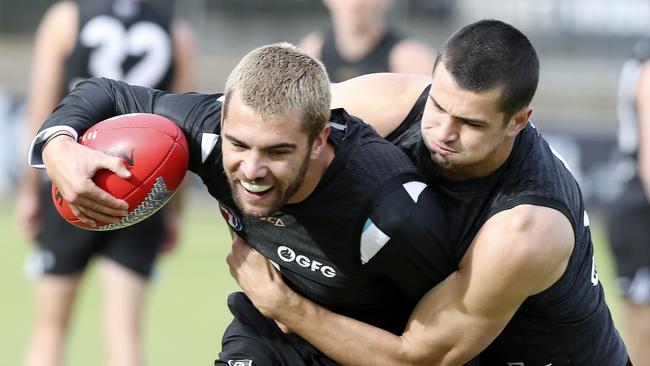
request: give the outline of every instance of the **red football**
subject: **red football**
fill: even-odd
[[[110,155],[122,158],[132,177],[124,179],[107,170],[98,171],[92,179],[98,186],[117,198],[125,200],[129,205],[129,214],[116,224],[97,223],[97,227],[92,227],[81,222],[72,212],[55,185],[52,185],[52,197],[57,210],[65,220],[78,227],[90,230],[112,230],[126,227],[143,220],[152,215],[168,201],[181,183],[187,170],[189,158],[189,149],[185,136],[177,125],[167,118],[155,114],[135,113],[110,118],[93,126],[80,138],[79,143],[93,149],[102,151]]]

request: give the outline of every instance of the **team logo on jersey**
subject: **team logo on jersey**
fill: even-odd
[[[231,366],[251,366],[253,365],[253,361],[249,359],[244,359],[240,360],[228,360],[228,365]]]
[[[284,227],[286,226],[282,220],[281,218],[269,216],[267,217],[261,217],[260,219],[264,221],[268,222],[278,227]]]
[[[278,247],[277,252],[279,256],[283,261],[288,262],[292,262],[296,258],[296,254],[295,253],[292,249],[285,246],[282,246]]]
[[[242,228],[242,222],[234,211],[226,206],[220,203],[219,203],[221,215],[231,228],[236,231],[240,231]]]
[[[333,268],[318,261],[310,259],[306,256],[301,254],[297,254],[294,250],[288,247],[284,246],[278,246],[277,253],[281,260],[285,262],[294,262],[300,266],[300,267],[307,268],[314,272],[320,272],[324,276],[328,278],[332,278],[336,276],[336,272]]]
[[[599,281],[599,277],[598,273],[596,269],[595,256],[592,255],[591,277],[592,288],[594,286],[597,286]]]

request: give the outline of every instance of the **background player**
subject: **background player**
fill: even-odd
[[[625,323],[624,336],[634,365],[646,366],[650,365],[650,291],[650,58],[650,41],[644,40],[635,45],[633,58],[625,63],[620,77],[619,94],[619,147],[621,155],[619,176],[624,179],[621,193],[607,211],[608,217],[608,235],[616,259],[619,286],[623,294],[622,311]]]
[[[364,74],[389,71],[398,72],[429,74],[433,65],[434,55],[430,48],[419,42],[402,36],[395,30],[388,28],[385,21],[386,13],[393,4],[393,0],[323,0],[331,15],[331,28],[321,33],[316,32],[308,34],[300,43],[300,47],[312,56],[321,60],[326,67],[331,80],[335,82],[343,81]]]
[[[35,282],[35,321],[30,343],[25,356],[25,365],[61,365],[65,338],[82,273],[89,260],[97,254],[101,255],[100,274],[102,287],[103,335],[108,365],[139,365],[142,361],[140,342],[140,325],[146,287],[156,256],[163,247],[172,247],[177,240],[179,220],[179,203],[173,208],[157,214],[140,225],[110,233],[92,232],[79,229],[67,223],[59,216],[51,202],[50,182],[41,180],[35,169],[27,169],[18,202],[17,213],[20,226],[29,238],[37,240],[39,248],[28,264],[38,277]],[[34,134],[62,97],[79,81],[89,77],[103,75],[157,88],[187,91],[193,88],[194,47],[192,33],[184,23],[172,20],[166,11],[146,2],[116,0],[82,5],[69,1],[54,4],[44,16],[37,33],[28,104],[28,130]]]
[[[432,78],[409,75],[378,74],[359,78],[334,87],[333,106],[343,106],[372,123],[389,139],[403,147],[443,197],[443,205],[453,228],[459,230],[455,245],[457,255],[462,256],[458,270],[431,290],[418,304],[403,334],[398,336],[333,313],[293,293],[262,257],[241,244],[235,246],[230,270],[261,312],[283,323],[340,363],[352,365],[379,365],[388,364],[455,365],[463,363],[480,353],[480,363],[488,365],[625,365],[629,362],[625,347],[612,321],[595,267],[588,219],[577,183],[565,165],[528,121],[532,113],[530,105],[538,83],[539,63],[535,50],[525,36],[516,29],[500,21],[486,20],[471,24],[458,31],[444,44],[436,60]]]

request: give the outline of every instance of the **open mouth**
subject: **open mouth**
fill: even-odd
[[[258,184],[250,182],[245,181],[241,180],[243,181],[240,181],[241,185],[247,192],[257,196],[262,196],[267,193],[272,189],[273,185],[274,184]]]

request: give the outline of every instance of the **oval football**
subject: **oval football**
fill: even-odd
[[[150,216],[163,206],[172,196],[182,181],[187,169],[189,158],[189,149],[184,135],[176,124],[163,116],[139,113],[118,116],[100,122],[84,133],[79,142],[88,147],[120,158],[133,175],[128,179],[124,179],[107,170],[99,170],[93,178],[95,184],[117,198],[124,199],[129,205],[129,215],[125,217],[117,224],[107,224],[99,221],[95,227],[84,224],[74,215],[54,184],[52,190],[54,203],[61,216],[72,224],[85,229],[94,230],[112,230],[130,226]]]

